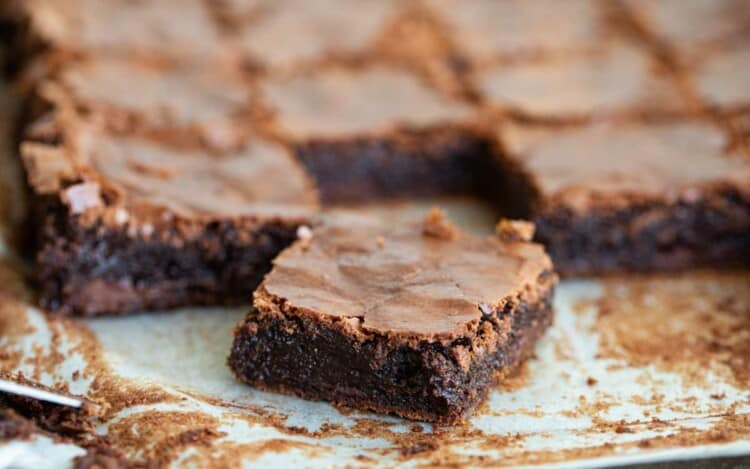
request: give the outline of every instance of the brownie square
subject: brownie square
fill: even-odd
[[[586,53],[570,54],[508,64],[501,62],[477,68],[473,74],[473,80],[481,98],[488,105],[526,120],[530,119],[544,121],[566,121],[628,115],[648,115],[685,113],[691,109],[691,101],[668,71],[642,50],[624,43],[613,43]]]
[[[661,44],[677,50],[690,50],[718,48],[734,40],[750,34],[750,8],[745,0],[626,0],[626,4],[642,27]]]
[[[324,202],[341,202],[364,201],[380,197],[403,197],[426,196],[455,192],[474,192],[479,188],[491,190],[499,185],[482,185],[483,181],[493,175],[502,180],[501,172],[489,155],[488,140],[469,124],[475,113],[473,106],[440,91],[415,73],[400,67],[373,64],[365,67],[347,67],[333,66],[280,78],[271,77],[259,83],[259,98],[269,109],[272,129],[277,136],[292,143],[298,156],[317,182]]]
[[[253,97],[250,86],[239,72],[229,67],[215,67],[186,63],[175,63],[106,56],[98,56],[68,62],[59,70],[40,83],[39,94],[54,108],[73,106],[80,112],[93,116],[118,132],[144,132],[178,141],[183,145],[189,143],[224,150],[235,148],[248,136],[252,121]]]
[[[40,45],[67,52],[127,55],[156,55],[177,58],[201,59],[220,56],[223,52],[221,34],[212,17],[210,3],[202,0],[118,1],[82,0],[49,1],[39,0],[12,2],[10,9],[15,21],[23,24],[28,35],[26,44],[31,50]]]
[[[263,70],[276,70],[289,69],[329,59],[356,60],[371,55],[390,24],[399,18],[407,2],[395,0],[359,0],[353,1],[321,0],[313,2],[291,0],[271,1],[256,10],[246,21],[239,21],[235,43],[246,61]]]
[[[663,122],[617,122],[568,127],[522,126],[505,126],[501,133],[508,157],[513,158],[526,174],[530,188],[529,209],[537,226],[536,240],[547,247],[559,272],[564,275],[586,275],[616,271],[670,270],[703,265],[747,265],[750,261],[750,163],[740,150],[733,148],[731,134],[712,122],[699,120],[682,120]]]
[[[315,189],[303,170],[282,146],[257,138],[248,142],[242,149],[219,153],[181,147],[141,136],[112,134],[95,124],[61,111],[50,121],[38,122],[31,132],[32,138],[22,144],[21,153],[34,197],[39,238],[36,270],[41,305],[57,313],[87,315],[205,304],[230,304],[249,300],[253,289],[270,267],[270,260],[295,238],[298,225],[309,223],[317,205]]]
[[[473,63],[526,59],[543,55],[552,55],[572,51],[580,51],[595,47],[610,34],[607,26],[608,2],[595,0],[567,0],[562,2],[555,0],[530,1],[524,0],[479,0],[468,2],[457,0],[426,0],[426,5],[435,12],[444,24],[459,53]]]
[[[750,37],[748,40],[726,47],[708,54],[702,54],[693,60],[689,60],[688,69],[697,92],[709,109],[722,112],[737,112],[750,110],[750,89],[747,85],[747,79],[750,75]],[[746,7],[750,11],[750,4]]]
[[[531,352],[535,343],[552,321],[552,293],[557,279],[542,246],[526,241],[531,232],[525,222],[520,230],[506,222],[498,237],[479,238],[464,234],[445,222],[435,211],[423,223],[387,228],[360,217],[330,218],[310,236],[299,240],[274,261],[274,268],[254,294],[253,308],[237,327],[229,363],[238,378],[254,386],[355,408],[395,414],[407,418],[447,423],[463,418],[485,397],[490,387],[517,367]]]

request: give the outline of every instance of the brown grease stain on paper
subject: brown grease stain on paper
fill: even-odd
[[[120,412],[134,406],[177,403],[187,399],[152,385],[118,376],[113,372],[97,339],[85,325],[75,319],[44,317],[52,336],[49,350],[38,348],[27,358],[14,347],[20,337],[35,332],[29,324],[26,301],[11,293],[0,294],[0,327],[8,339],[0,354],[0,363],[11,368],[26,362],[38,373],[51,373],[72,354],[79,353],[85,363],[73,379],[92,379],[87,397],[109,405],[109,411],[101,418],[107,443],[140,463],[164,466],[190,448],[189,462],[212,464],[216,467],[231,467],[243,460],[253,460],[270,453],[302,452],[306,457],[318,457],[332,451],[319,440],[335,437],[350,439],[384,439],[389,445],[382,449],[364,451],[355,458],[363,465],[374,464],[383,456],[399,461],[414,460],[430,465],[506,465],[560,461],[610,455],[629,448],[665,448],[731,441],[750,438],[749,416],[732,414],[733,406],[722,406],[717,395],[716,411],[730,409],[705,430],[678,428],[675,424],[647,418],[636,422],[612,422],[601,418],[614,403],[603,392],[600,399],[579,402],[574,416],[589,416],[594,424],[578,434],[627,433],[655,430],[666,434],[625,443],[552,451],[525,450],[526,436],[518,434],[488,435],[467,422],[449,428],[407,423],[407,432],[397,428],[403,421],[362,418],[350,413],[354,425],[325,424],[316,431],[287,426],[288,416],[268,408],[238,406],[215,397],[191,392],[185,394],[191,398],[226,409],[220,418],[191,407],[181,411],[150,409],[119,417]],[[595,327],[601,338],[600,356],[620,359],[632,366],[654,364],[657,368],[681,373],[691,383],[700,381],[699,366],[707,367],[732,384],[747,386],[747,369],[740,366],[748,351],[742,339],[748,319],[748,273],[700,273],[691,275],[657,276],[643,280],[605,279],[603,297],[597,301],[598,314]],[[222,423],[236,421],[278,430],[281,435],[252,443],[230,441],[221,429]],[[530,370],[526,366],[501,387],[506,391],[518,391],[528,384]],[[645,402],[678,408],[694,406],[695,400],[688,397],[682,402],[670,402],[656,393]],[[503,457],[469,456],[459,449],[467,446],[501,453]],[[654,333],[653,329],[664,322],[669,325]],[[66,384],[67,377],[58,377],[60,386]],[[63,342],[73,346],[62,353]],[[486,406],[478,410],[478,415],[489,410]],[[650,330],[650,334],[640,334],[639,330]]]
[[[688,385],[711,386],[709,372],[739,388],[750,389],[750,272],[718,272],[700,271],[670,275],[657,275],[603,279],[604,292],[596,304],[598,311],[596,329],[600,336],[599,352],[601,357],[623,360],[630,366],[641,367],[652,365],[660,370],[678,373]]]

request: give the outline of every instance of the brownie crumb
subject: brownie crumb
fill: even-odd
[[[423,234],[426,236],[448,241],[457,239],[459,235],[457,228],[451,223],[445,219],[444,211],[436,207],[433,207],[426,216],[422,222]]]
[[[411,446],[402,447],[399,451],[403,457],[409,457],[415,455],[433,451],[437,449],[437,444],[433,442],[429,441],[424,441]]]
[[[12,439],[19,440],[26,440],[39,431],[35,424],[29,420],[24,418],[8,407],[0,410],[0,441],[7,441]]]
[[[121,451],[106,447],[94,447],[87,450],[86,454],[76,457],[73,461],[73,469],[106,468],[110,468],[114,469],[118,468],[123,469],[142,467],[142,465],[131,462],[126,458]]]
[[[634,433],[634,431],[630,428],[623,424],[619,424],[615,429],[615,432],[619,434],[628,433]]]
[[[496,232],[500,239],[507,242],[528,242],[532,240],[535,230],[534,224],[531,222],[519,220],[501,219],[496,226]]]

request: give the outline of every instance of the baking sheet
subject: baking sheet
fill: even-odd
[[[536,356],[515,376],[498,388],[470,420],[454,427],[440,427],[372,414],[340,411],[327,404],[259,391],[236,382],[225,364],[231,341],[231,331],[246,308],[188,308],[172,312],[83,320],[50,318],[34,307],[22,281],[22,265],[14,254],[20,196],[17,172],[12,171],[10,151],[1,155],[0,240],[0,366],[5,370],[19,371],[29,378],[110,404],[95,430],[133,459],[175,466],[206,466],[219,467],[289,465],[310,467],[400,465],[566,465],[574,467],[750,453],[750,271],[715,272],[711,271],[562,282],[556,294],[556,323],[536,348]],[[445,199],[434,201],[384,204],[365,209],[389,224],[422,216],[434,203],[445,208],[458,225],[478,233],[491,232],[496,215],[472,200]],[[0,466],[35,467],[63,467],[84,451],[77,446],[39,436],[29,441],[0,444]],[[8,116],[0,120],[8,132]]]

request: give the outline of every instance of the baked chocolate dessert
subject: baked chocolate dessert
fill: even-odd
[[[54,109],[73,107],[80,113],[102,122],[109,128],[121,132],[139,132],[179,142],[183,146],[205,147],[218,150],[231,150],[241,146],[253,127],[253,98],[251,88],[239,71],[226,67],[206,67],[201,65],[165,63],[152,60],[125,59],[108,56],[99,56],[69,62],[62,69],[53,72],[39,85],[39,95],[46,105]]]
[[[261,388],[294,394],[310,399],[321,399],[345,406],[393,414],[414,419],[448,423],[464,417],[487,393],[490,387],[514,369],[530,354],[535,343],[552,321],[551,299],[557,277],[542,246],[528,242],[533,228],[527,223],[503,222],[496,237],[478,238],[461,232],[442,219],[440,212],[432,212],[423,223],[388,229],[362,219],[346,217],[330,220],[295,243],[274,260],[274,268],[254,294],[253,308],[236,330],[229,364],[239,379]]]
[[[0,443],[12,441],[28,441],[40,437],[53,438],[55,443],[77,445],[81,447],[83,454],[74,458],[71,465],[75,469],[83,469],[107,467],[128,469],[144,466],[128,460],[121,451],[111,446],[107,439],[96,433],[95,427],[105,408],[81,396],[73,395],[29,381],[21,374],[9,374],[2,372],[3,378],[34,387],[75,398],[83,403],[82,407],[75,408],[54,404],[23,396],[6,393],[0,394]]]
[[[396,0],[361,0],[357,1],[321,0],[314,2],[291,0],[276,0],[262,5],[258,2],[227,2],[241,4],[224,8],[223,15],[237,30],[237,43],[242,57],[249,65],[262,70],[285,70],[320,61],[332,57],[348,60],[356,60],[371,54],[390,25],[401,16],[409,3]],[[253,18],[247,25],[241,19],[243,14]],[[246,4],[243,13],[242,3]]]
[[[5,13],[19,26],[24,53],[35,53],[40,48],[49,47],[71,54],[138,55],[187,59],[205,59],[209,57],[218,57],[224,50],[220,32],[212,18],[211,11],[208,4],[201,0],[176,0],[105,2],[98,0],[69,0],[63,1],[25,0],[18,2],[12,1],[0,8],[0,12]],[[118,21],[102,21],[103,18],[116,18]]]
[[[327,2],[313,6],[300,2],[206,2],[202,1],[106,2],[72,0],[64,2],[11,2],[9,17],[17,26],[17,51],[25,55],[23,77],[46,107],[28,106],[31,122],[48,110],[96,128],[91,139],[55,130],[32,138],[23,147],[34,194],[39,194],[41,248],[38,267],[43,304],[57,311],[92,314],[246,299],[268,269],[270,259],[294,239],[297,226],[308,223],[316,205],[310,175],[324,203],[366,202],[385,197],[406,198],[462,193],[483,197],[503,215],[537,220],[538,234],[565,275],[748,263],[746,163],[728,153],[749,150],[724,136],[731,120],[749,111],[743,69],[750,14],[741,0],[687,1],[513,0],[460,2],[456,0]],[[275,164],[249,174],[239,170],[229,185],[215,173],[214,161],[250,161],[260,153]],[[119,153],[144,155],[134,164],[100,164],[92,169],[87,152]],[[198,159],[204,166],[188,163],[192,176],[173,176],[173,168]],[[117,26],[100,20],[117,17]]]
[[[579,121],[628,116],[686,114],[692,109],[693,102],[666,68],[638,48],[619,43],[603,45],[595,50],[515,63],[496,62],[475,68],[473,79],[480,95],[489,106],[514,115],[521,119],[544,122],[557,121]]]
[[[722,112],[733,112],[750,111],[750,93],[744,79],[738,79],[738,73],[744,78],[742,71],[750,71],[750,32],[746,40],[709,53],[699,54],[691,60],[690,54],[685,59],[690,61],[689,69],[697,91],[711,110]],[[750,24],[747,29],[750,31]]]
[[[498,184],[482,185],[483,178],[491,179],[493,175],[502,180],[502,171],[492,163],[488,142],[469,126],[474,109],[462,101],[446,96],[409,70],[395,66],[377,65],[363,68],[329,67],[280,79],[269,79],[260,83],[260,98],[268,107],[272,115],[271,124],[277,136],[293,143],[298,156],[317,183],[324,203],[366,201],[383,197],[421,197],[454,192],[474,192],[483,187],[489,189]]]
[[[221,153],[185,149],[142,137],[117,135],[61,112],[52,121],[38,122],[30,140],[23,143],[21,150],[35,202],[39,236],[36,274],[40,287],[40,305],[58,313],[88,315],[174,307],[189,304],[226,304],[249,300],[252,291],[270,267],[272,258],[295,239],[297,227],[308,223],[317,206],[315,190],[302,169],[284,147],[256,137],[240,150]]]
[[[577,127],[505,126],[501,133],[508,153],[525,172],[532,196],[525,202],[537,226],[536,241],[545,244],[561,275],[587,275],[616,271],[670,270],[703,265],[750,265],[750,161],[739,151],[730,151],[730,135],[717,125],[699,119],[667,122],[597,124]]]
[[[661,46],[665,46],[674,51],[689,51],[707,50],[720,48],[734,41],[748,36],[750,32],[750,10],[744,0],[715,0],[711,1],[695,0],[624,0],[631,14],[645,31],[656,39]]]
[[[473,65],[500,60],[505,61],[524,60],[570,52],[586,50],[597,46],[612,33],[608,19],[612,2],[593,0],[573,0],[562,2],[551,0],[507,0],[503,1],[481,0],[466,2],[459,0],[426,0],[426,4],[439,16],[459,53],[467,58]]]

